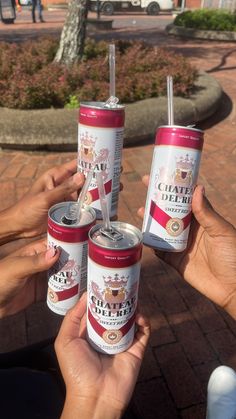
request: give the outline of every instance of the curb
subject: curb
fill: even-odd
[[[78,127],[77,122],[78,110],[58,109],[28,110],[18,110],[2,108],[0,115],[0,147],[5,149],[38,150],[63,151],[77,151],[77,146]],[[206,73],[201,72],[195,85],[196,89],[195,93],[188,99],[177,97],[174,98],[174,112],[176,125],[193,125],[212,116],[218,108],[223,93],[220,84],[211,76]],[[124,146],[129,146],[136,145],[142,141],[153,139],[158,126],[167,124],[167,101],[166,97],[146,99],[132,104],[126,104],[126,118],[125,125]]]
[[[173,35],[182,37],[187,38],[192,38],[210,40],[223,41],[227,41],[231,42],[236,40],[236,32],[219,31],[201,30],[192,28],[188,28],[177,26],[173,24],[170,24],[166,26],[166,31],[169,35]]]

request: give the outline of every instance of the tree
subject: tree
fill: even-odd
[[[78,61],[82,58],[83,53],[86,34],[86,21],[88,12],[88,8],[89,0],[69,0],[68,7],[68,11],[66,19],[62,30],[59,47],[55,57],[54,61],[68,65],[68,66]]]

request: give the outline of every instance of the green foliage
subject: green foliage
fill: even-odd
[[[69,98],[69,102],[65,104],[65,108],[68,109],[78,109],[79,107],[79,102],[77,96],[73,95],[70,95]]]
[[[20,44],[14,44],[0,43],[0,106],[22,109],[35,109],[53,107],[65,107],[71,109],[78,108],[80,101],[106,101],[109,96],[109,77],[108,44],[104,42],[97,43],[87,39],[83,60],[79,63],[69,67],[53,62],[58,45],[57,41],[53,39],[43,39],[39,41],[30,41]],[[121,103],[128,103],[151,97],[166,95],[166,78],[168,74],[173,75],[174,87],[174,94],[178,96],[187,97],[192,93],[197,75],[197,70],[191,66],[185,58],[168,50],[146,45],[139,42],[117,41],[116,46],[116,94]]]
[[[176,17],[174,21],[174,25],[183,27],[188,28],[193,28],[202,30],[225,31],[236,31],[236,12],[232,13],[229,11],[222,9],[201,9],[193,11],[187,11],[182,13]]]

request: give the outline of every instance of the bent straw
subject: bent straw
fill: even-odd
[[[168,125],[174,125],[174,114],[173,97],[173,80],[172,76],[167,76],[167,92],[168,110]]]
[[[88,173],[82,189],[77,202],[78,203],[77,208],[77,222],[79,222],[81,215],[81,210],[84,203],[84,202],[88,189],[91,182],[94,171],[95,170],[90,170]]]
[[[97,172],[97,182],[100,200],[101,208],[104,224],[105,225],[104,230],[109,231],[111,231],[111,226],[108,211],[107,203],[104,185],[102,174],[101,172]]]
[[[109,85],[110,93],[110,97],[114,97],[115,99],[115,44],[109,44],[109,72],[110,76],[109,81],[110,81]]]

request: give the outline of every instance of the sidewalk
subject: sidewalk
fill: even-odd
[[[140,305],[151,320],[153,329],[150,343],[132,402],[133,418],[152,419],[204,419],[207,381],[212,370],[222,363],[236,368],[236,325],[225,313],[185,283],[173,269],[155,257],[150,249],[144,248],[140,296]],[[205,129],[205,142],[201,165],[199,181],[205,185],[206,193],[215,208],[232,223],[236,223],[235,215],[236,179],[235,170],[236,148],[235,134],[236,116],[235,110],[236,102],[235,72],[236,66],[236,43],[222,43],[197,40],[182,40],[166,36],[162,29],[137,29],[131,27],[90,34],[97,39],[123,39],[127,38],[142,39],[158,46],[164,46],[173,52],[185,54],[197,68],[207,72],[216,78],[221,84],[225,93],[219,111],[210,119],[201,124],[200,128]],[[74,158],[76,153],[28,153],[21,151],[0,151],[0,193],[1,207],[6,208],[22,196],[37,176],[48,168]],[[146,191],[141,181],[142,174],[149,173],[153,148],[153,144],[146,144],[141,146],[124,149],[122,181],[125,189],[120,193],[119,210],[119,219],[141,227],[141,222],[137,216],[137,209],[145,203]],[[40,335],[44,338],[46,333],[43,320],[36,315],[37,311],[32,308],[21,315],[26,326],[15,332],[11,329],[17,347],[29,343],[30,339],[38,339]],[[0,26],[0,40],[6,35],[5,29]],[[44,319],[51,316],[45,307]],[[21,24],[21,32],[29,28]],[[53,317],[54,324],[58,325],[59,321]],[[1,337],[4,329],[0,327]],[[54,30],[49,28],[50,34]]]

